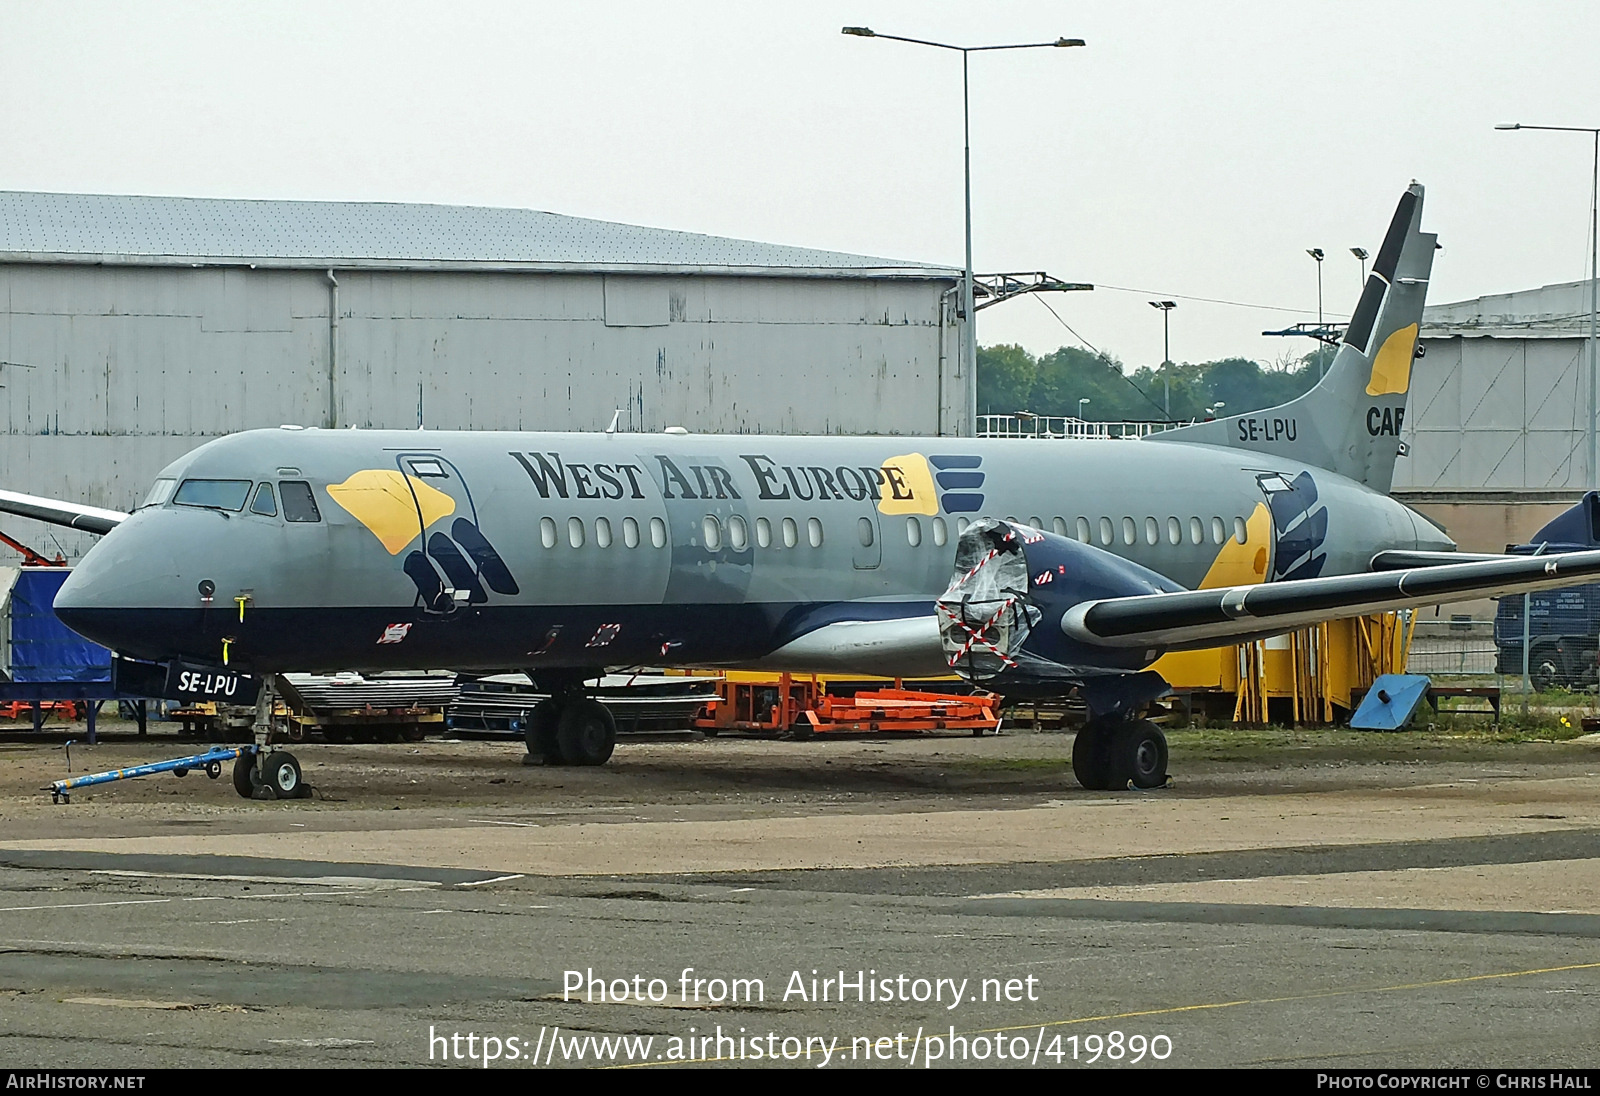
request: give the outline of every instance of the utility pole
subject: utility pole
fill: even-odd
[[[1163,360],[1161,369],[1164,386],[1164,396],[1163,409],[1169,421],[1171,420],[1170,403],[1170,356],[1169,323],[1170,312],[1177,307],[1177,302],[1169,300],[1147,302],[1153,307],[1161,311],[1163,319]]]

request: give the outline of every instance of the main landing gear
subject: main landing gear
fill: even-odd
[[[1161,728],[1148,719],[1131,719],[1113,716],[1092,718],[1078,731],[1073,744],[1073,767],[1076,778],[1084,788],[1092,790],[1120,790],[1130,787],[1145,789],[1161,787],[1167,783],[1168,746]]]
[[[235,761],[232,773],[233,786],[240,796],[256,800],[297,799],[310,797],[312,789],[304,780],[298,760],[290,753],[272,745],[277,694],[276,677],[269,677],[263,684],[257,703],[253,729],[256,748],[254,752],[240,755]]]
[[[522,715],[521,721],[528,752],[526,763],[540,761],[547,765],[601,766],[611,757],[615,742],[615,720],[608,708],[585,692],[582,679],[566,679],[556,682],[539,681],[550,688],[550,696]]]

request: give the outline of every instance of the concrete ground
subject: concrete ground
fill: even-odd
[[[744,1065],[1031,1066],[1592,1066],[1600,1053],[1600,744],[1499,740],[1493,733],[1174,732],[1171,788],[1160,792],[1084,793],[1070,779],[1070,735],[795,741],[668,739],[625,742],[603,769],[525,767],[509,742],[296,747],[316,797],[282,804],[239,800],[228,781],[161,776],[85,790],[58,807],[39,789],[66,771],[60,742],[0,741],[0,1053],[19,1067],[481,1065],[509,1069],[582,1064],[672,1068],[684,1056]],[[72,746],[75,773],[191,752],[193,744],[112,735],[98,747]]]

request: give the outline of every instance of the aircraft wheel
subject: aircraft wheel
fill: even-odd
[[[253,798],[256,789],[260,784],[260,778],[257,770],[255,755],[246,753],[238,756],[235,760],[232,772],[232,781],[237,794],[246,799]]]
[[[615,740],[615,721],[609,710],[599,701],[586,697],[570,699],[560,713],[557,723],[557,735],[561,758],[568,764],[594,766],[603,764],[612,756]]]
[[[290,753],[279,751],[269,755],[266,762],[264,785],[272,790],[275,798],[286,799],[301,798],[308,794],[297,759]]]
[[[558,734],[558,725],[563,705],[552,697],[542,701],[533,708],[523,713],[525,743],[529,756],[541,758],[546,765],[560,765],[563,760]]]
[[[1104,790],[1112,786],[1109,781],[1107,750],[1107,729],[1097,721],[1090,721],[1080,728],[1074,736],[1072,759],[1074,774],[1081,786],[1089,790]]]
[[[1131,781],[1133,787],[1145,789],[1163,786],[1167,780],[1168,746],[1161,729],[1150,720],[1136,720],[1114,727],[1109,736],[1106,748],[1108,787],[1115,789],[1126,788]]]

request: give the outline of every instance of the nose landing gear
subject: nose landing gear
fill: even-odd
[[[272,745],[276,717],[277,679],[274,675],[266,680],[258,697],[253,727],[256,750],[236,758],[232,774],[233,787],[240,796],[256,800],[297,799],[311,797],[312,789],[305,781],[298,761],[293,754]]]

